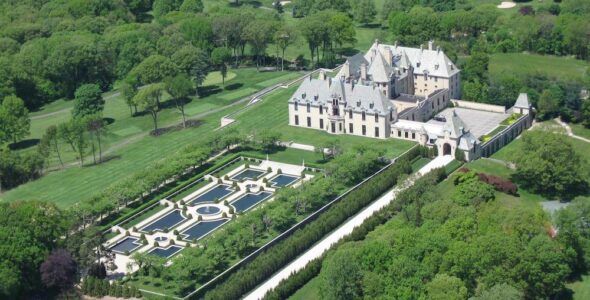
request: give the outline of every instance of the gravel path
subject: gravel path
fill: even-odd
[[[440,156],[431,161],[417,172],[415,176],[411,178],[399,186],[391,190],[382,196],[338,228],[312,247],[299,257],[259,286],[244,298],[246,300],[255,300],[262,299],[267,292],[276,287],[279,283],[304,267],[311,261],[319,257],[345,236],[349,235],[353,230],[364,222],[368,218],[391,202],[400,191],[412,185],[416,179],[437,168],[443,167],[450,163],[454,158],[451,156]]]

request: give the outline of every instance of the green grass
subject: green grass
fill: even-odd
[[[571,123],[569,124],[572,130],[572,131],[575,135],[589,139],[590,139],[590,128],[584,127],[583,125],[579,124],[573,124]]]
[[[431,159],[422,157],[418,159],[412,163],[412,170],[415,172],[419,170],[431,161]]]
[[[270,160],[298,165],[302,165],[304,163],[308,166],[316,166],[321,167],[320,165],[324,163],[324,160],[321,154],[315,152],[297,149],[289,148],[285,148],[287,149],[277,151],[268,155]],[[259,152],[251,152],[243,152],[244,156],[248,156],[262,159],[266,159],[266,155]]]
[[[224,95],[220,96],[221,99],[226,100],[239,99],[249,95],[252,94],[258,90],[255,88],[250,87],[246,87]]]
[[[333,135],[323,131],[292,126],[288,125],[288,115],[287,102],[297,88],[296,84],[287,89],[280,89],[264,98],[262,101],[235,115],[236,121],[233,126],[237,126],[245,131],[260,130],[260,124],[265,124],[265,128],[271,128],[282,133],[282,141],[290,141],[317,146],[320,146],[331,140],[337,140],[343,149],[349,149],[355,147],[368,146],[384,152],[389,157],[396,157],[413,146],[413,142],[394,139],[388,139],[380,140],[356,136],[346,135]]]
[[[567,80],[583,81],[586,72],[590,66],[588,62],[567,57],[562,57],[543,55],[520,53],[497,53],[490,56],[489,71],[492,78],[502,74],[510,74],[524,76],[538,74],[542,74],[549,77]]]
[[[581,300],[590,299],[590,276],[588,275],[584,275],[580,281],[572,282],[574,283],[567,284],[567,287],[573,291],[573,299],[576,300]]]
[[[320,291],[321,281],[320,277],[316,276],[292,295],[292,296],[287,299],[292,300],[310,300],[321,299]]]

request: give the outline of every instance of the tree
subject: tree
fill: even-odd
[[[526,132],[522,137],[522,143],[519,144],[519,148],[514,157],[514,161],[516,164],[516,171],[514,175],[515,180],[531,191],[546,195],[555,196],[565,199],[569,199],[586,189],[588,175],[583,166],[583,160],[570,143],[563,135],[553,133],[536,131]]]
[[[455,179],[456,188],[453,194],[453,200],[457,203],[464,206],[470,205],[477,206],[481,203],[484,203],[493,200],[495,197],[495,193],[492,186],[479,180],[479,178],[475,172],[469,172],[458,175]]]
[[[364,25],[368,25],[369,23],[373,21],[377,13],[375,5],[374,0],[360,0],[354,2],[353,7],[354,19]]]
[[[563,95],[561,91],[558,86],[554,86],[547,89],[544,89],[541,95],[537,104],[540,119],[547,119],[552,118],[557,116],[560,111]]]
[[[180,0],[154,0],[152,6],[153,13],[154,17],[159,18],[165,16],[168,12],[179,10],[184,1]]]
[[[257,142],[261,148],[265,153],[269,153],[277,147],[281,137],[281,134],[278,132],[270,130],[263,130],[258,134],[257,138]]]
[[[15,143],[20,139],[21,139],[29,134],[30,126],[30,119],[28,114],[28,110],[25,106],[23,100],[15,96],[8,96],[4,98],[0,107],[0,142],[4,140],[9,140]]]
[[[523,293],[514,287],[510,285],[506,284],[497,284],[487,290],[484,290],[480,295],[473,298],[473,300],[494,300],[498,299],[509,300],[520,300],[524,299]]]
[[[583,124],[586,128],[590,128],[590,101],[584,101],[582,105],[582,111],[581,109],[582,119]]]
[[[183,35],[185,39],[190,42],[192,46],[202,49],[206,51],[210,51],[213,46],[212,42],[213,38],[213,31],[211,25],[211,23],[206,17],[198,16],[196,17],[192,17],[181,22],[180,25],[180,31]]]
[[[77,269],[77,265],[69,252],[63,249],[57,249],[53,251],[41,265],[40,270],[42,282],[46,287],[55,289],[60,292],[68,290],[73,287],[73,286],[76,281]]]
[[[277,46],[277,48],[281,50],[281,71],[285,70],[284,69],[284,62],[285,50],[292,44],[296,41],[297,37],[295,31],[290,27],[286,26],[282,26],[275,34],[274,41]]]
[[[101,114],[96,114],[87,117],[86,119],[88,132],[96,139],[98,146],[99,154],[99,158],[98,163],[102,162],[102,148],[101,137],[106,135],[107,128],[104,120]],[[94,142],[92,142],[92,149],[93,153],[94,163],[96,163],[95,153],[94,148]]]
[[[171,96],[175,102],[176,108],[178,109],[182,116],[183,127],[187,128],[186,127],[185,104],[187,103],[188,97],[192,89],[192,84],[190,80],[186,74],[180,74],[174,77],[169,77],[165,79],[165,87],[167,91]]]
[[[153,84],[142,89],[141,89],[133,99],[133,101],[145,111],[149,112],[152,117],[154,125],[154,134],[156,134],[158,128],[157,123],[157,119],[160,108],[159,107],[160,99],[165,88],[164,84],[159,83],[157,84]]]
[[[484,52],[473,52],[464,67],[465,79],[469,81],[473,81],[477,80],[481,82],[487,82],[487,77],[489,61],[489,55]]]
[[[463,283],[459,278],[445,274],[437,274],[434,279],[426,284],[426,288],[428,299],[439,300],[459,300],[467,298],[467,289]]]
[[[180,7],[180,11],[184,12],[195,13],[199,13],[203,12],[204,6],[202,0],[184,0],[181,6]]]
[[[230,49],[225,47],[219,47],[221,48],[216,48],[212,51],[211,58],[212,63],[218,67],[222,77],[222,86],[224,86],[225,78],[227,75],[228,64],[231,62],[232,56]]]
[[[481,82],[477,79],[471,81],[467,81],[462,84],[462,94],[464,99],[467,100],[477,102],[484,102],[484,103],[488,101],[488,91],[489,87],[485,82]]]
[[[46,140],[51,147],[52,147],[55,152],[62,167],[63,167],[63,163],[60,152],[58,140],[59,139],[57,126],[53,125],[49,125],[51,126],[48,126],[44,135],[42,139]]]
[[[83,119],[72,119],[69,121],[58,125],[58,135],[60,139],[64,141],[70,145],[73,151],[78,153],[79,158],[80,162],[80,167],[82,167],[84,158],[85,151],[87,147],[86,130],[86,124]]]
[[[322,284],[320,290],[323,299],[356,299],[362,297],[362,275],[355,250],[349,248],[347,249],[339,249],[325,259],[322,268],[322,272],[320,273]]]
[[[132,116],[137,113],[137,105],[133,103],[133,98],[137,93],[137,89],[131,84],[127,82],[123,82],[119,87],[119,91],[120,95],[124,98],[125,102],[128,106],[130,111],[130,116]]]
[[[198,90],[199,86],[203,83],[207,75],[209,66],[209,60],[206,53],[202,50],[193,46],[189,45],[181,48],[176,52],[172,56],[172,60],[179,68],[182,71],[189,75],[192,79],[194,83],[195,87],[195,96],[199,98]]]
[[[265,54],[266,49],[269,43],[271,42],[277,27],[276,22],[262,19],[258,20],[255,20],[248,25],[245,32],[246,38],[251,47],[253,55],[256,57],[256,65],[258,71],[262,60],[262,58]]]
[[[103,111],[105,102],[102,96],[102,92],[99,86],[95,84],[86,84],[79,87],[75,92],[74,105],[72,112],[72,116],[75,118],[79,118],[94,114],[100,113]]]
[[[178,70],[176,65],[169,59],[163,56],[159,55],[151,55],[130,71],[130,78],[136,78],[138,84],[145,85],[160,82],[165,78],[169,76],[173,76],[177,74]]]

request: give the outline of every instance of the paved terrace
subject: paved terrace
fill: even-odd
[[[479,139],[482,136],[494,130],[499,124],[510,116],[510,114],[485,111],[465,108],[455,107],[457,108],[447,108],[436,115],[439,116],[443,116],[449,120],[454,110],[474,136]],[[429,124],[437,124],[444,125],[444,122],[442,122],[432,119],[427,122]]]
[[[446,166],[453,160],[453,156],[439,156],[419,170],[414,177],[399,185],[382,196],[338,228],[299,257],[259,286],[244,298],[246,300],[255,300],[262,299],[266,293],[277,286],[280,282],[306,266],[311,261],[319,257],[328,250],[336,243],[344,237],[350,234],[354,228],[360,225],[369,217],[390,203],[400,191],[412,185],[416,179],[426,174],[434,169]]]

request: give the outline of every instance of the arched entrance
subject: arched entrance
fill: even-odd
[[[443,155],[451,155],[451,148],[450,144],[446,143],[444,144],[443,145]]]

